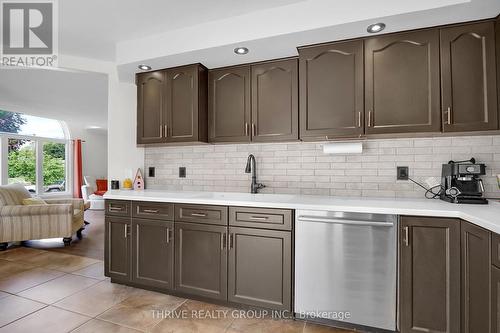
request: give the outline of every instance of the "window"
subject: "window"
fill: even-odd
[[[0,179],[2,184],[21,183],[32,193],[47,195],[58,193],[68,193],[68,183],[70,179],[68,171],[69,142],[66,128],[62,122],[56,120],[25,115],[18,113],[0,110],[0,138],[2,155],[1,160],[1,175]]]
[[[47,142],[43,144],[43,187],[45,192],[65,192],[66,168],[66,145],[62,143]]]
[[[31,140],[27,140],[8,138],[8,184],[17,183],[22,183],[31,193],[36,193],[36,143]]]

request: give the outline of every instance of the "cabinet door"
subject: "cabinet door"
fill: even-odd
[[[491,301],[492,305],[492,333],[500,333],[500,268],[494,267],[493,265],[492,269],[492,273],[491,277],[492,287]]]
[[[485,23],[473,24],[441,29],[441,66],[443,121],[444,131],[461,131],[490,130],[498,128],[495,45],[494,21]]]
[[[492,264],[500,268],[500,235],[498,234],[492,234],[492,244],[491,248]]]
[[[440,115],[439,48],[439,31],[435,29],[373,38],[365,40],[365,97],[366,133],[370,134],[381,133],[423,132],[440,132]]]
[[[284,141],[298,140],[298,66],[296,58],[289,60],[270,62],[252,66],[251,71],[252,92],[251,115],[251,122],[252,141],[261,142]]]
[[[496,19],[495,25],[496,45],[496,56],[497,76],[497,100],[498,98],[497,112],[499,112],[500,114],[500,16]],[[499,121],[499,128],[500,126],[500,119]]]
[[[291,233],[283,231],[265,230],[234,227],[229,227],[229,245],[228,300],[239,303],[279,310],[291,310],[291,281],[292,277],[291,262]]]
[[[156,220],[136,219],[132,219],[132,281],[139,284],[166,289],[173,289],[174,244],[173,229],[174,225],[173,222],[165,222]]]
[[[247,65],[243,67],[236,67],[213,70],[209,72],[209,142],[246,142],[250,141],[250,69]]]
[[[491,332],[490,328],[491,320],[490,298],[491,292],[490,286],[491,266],[490,248],[491,248],[490,232],[472,224],[462,221],[461,224],[461,268],[462,272],[461,276],[462,290],[461,294],[462,300],[462,333]]]
[[[106,216],[105,219],[105,275],[114,280],[128,282],[130,279],[130,250],[131,246],[130,235],[130,218],[125,218]]]
[[[227,227],[223,226],[209,225],[205,225],[193,223],[176,223],[175,224],[175,286],[177,291],[216,299],[227,300]]]
[[[186,66],[170,69],[166,71],[166,141],[169,142],[175,142],[198,141],[198,69],[197,65]]]
[[[401,333],[407,333],[412,332],[455,333],[460,331],[460,220],[441,218],[411,217],[402,217],[401,221],[400,268],[400,303]]]
[[[164,105],[165,75],[165,71],[158,71],[154,72],[137,74],[137,144],[158,143],[165,141],[164,124],[165,120],[164,113]]]
[[[325,138],[339,136],[354,136],[363,134],[363,41],[352,41],[299,49],[300,69],[300,137],[318,137]]]

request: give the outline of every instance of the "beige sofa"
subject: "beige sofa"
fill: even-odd
[[[46,199],[46,205],[22,205],[23,199],[31,197],[30,193],[20,184],[14,184],[10,185],[0,186],[0,250],[5,249],[10,242],[62,237],[65,245],[70,245],[74,232],[81,240],[84,223],[83,215],[84,213],[84,203],[82,199]]]

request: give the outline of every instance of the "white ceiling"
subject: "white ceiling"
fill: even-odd
[[[197,62],[201,62],[209,68],[296,55],[296,46],[366,36],[366,25],[382,20],[388,25],[384,33],[494,17],[500,14],[500,0],[424,0],[412,1],[390,0],[377,1],[369,0],[208,0],[106,0],[59,0],[60,14],[60,53],[117,62],[121,80],[131,81],[139,63],[149,63],[156,69]],[[245,45],[251,49],[247,56],[236,56],[232,51],[236,45]]]
[[[364,0],[219,0],[66,0],[59,1],[60,33],[60,53],[111,61],[118,60],[119,65],[194,51],[199,51],[236,43],[245,43],[282,36],[295,35],[295,46],[321,41],[366,35],[366,24],[383,18],[390,22],[386,31],[392,31],[425,26],[493,17],[500,13],[500,0],[422,0],[414,1],[386,0],[382,1]],[[275,54],[291,54],[290,45],[281,43],[277,40],[264,45]],[[338,26],[353,24],[341,34],[335,31]],[[199,59],[217,66],[225,63],[212,59]],[[315,30],[315,35],[304,38],[301,34]],[[228,58],[223,49],[218,56]]]
[[[98,73],[58,70],[15,68],[11,69],[0,69],[0,109],[65,121],[71,127],[78,127],[79,131],[93,126],[97,126],[101,128],[107,128],[108,77],[104,74]]]
[[[115,44],[121,41],[140,38],[168,31],[235,16],[270,8],[299,2],[303,0],[178,0],[59,0],[59,9],[60,53],[111,61],[115,59]]]

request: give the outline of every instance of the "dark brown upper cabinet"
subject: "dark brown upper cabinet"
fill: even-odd
[[[207,69],[200,64],[196,64],[159,71],[137,74],[138,103],[137,110],[137,144],[185,142],[207,142]]]
[[[496,21],[495,24],[496,46],[496,56],[497,76],[497,94],[498,104],[497,109],[500,113],[500,16],[498,16]],[[500,123],[499,126],[500,128]]]
[[[207,82],[208,76],[207,69],[200,65],[192,65],[168,69],[166,72],[166,97],[165,101],[166,121],[165,137],[167,142],[194,142],[198,141],[207,142]]]
[[[357,136],[363,134],[363,57],[363,41],[357,41],[337,43],[325,45],[299,48],[300,67],[299,71],[300,85],[300,132],[301,138],[323,138],[346,136]]]
[[[400,268],[400,329],[402,333],[430,332],[435,333],[455,333],[460,332],[460,245],[460,220],[443,218],[417,217],[405,217],[401,217]]]
[[[434,29],[370,38],[365,40],[365,119],[367,134],[388,133],[439,132],[441,128],[440,105],[439,55],[439,33],[438,29]]]
[[[491,332],[491,312],[490,299],[492,294],[490,281],[491,277],[491,233],[488,231],[465,221],[461,221],[461,276],[462,292],[461,291],[462,316],[461,333]]]
[[[251,108],[251,127],[252,141],[259,142],[282,141],[289,141],[298,140],[298,64],[296,59],[268,62],[251,66],[251,85],[252,89]]]
[[[250,96],[251,92],[250,79],[251,75],[249,66],[234,67],[212,70],[209,73],[209,122],[209,142],[248,142],[251,140],[250,129],[251,113],[250,106]]]
[[[498,129],[498,116],[495,47],[495,22],[486,22],[485,23],[471,24],[441,29],[440,33],[441,41],[441,74],[443,129],[446,132],[488,130]]]
[[[165,141],[164,131],[165,117],[164,107],[165,89],[165,71],[157,71],[137,75],[137,144],[160,143]]]

